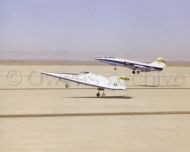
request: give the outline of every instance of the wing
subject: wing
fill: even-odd
[[[53,77],[66,80],[69,81],[79,84],[87,85],[90,86],[98,88],[108,89],[115,90],[122,90],[124,89],[119,86],[114,85],[110,84],[110,80],[107,78],[100,75],[96,75],[92,73],[85,73],[77,74],[61,73],[55,73],[41,72],[41,74],[42,74]]]
[[[83,84],[87,84],[86,79],[84,74],[80,74],[68,73],[52,73],[46,72],[42,72],[40,73],[48,76],[57,78],[62,79],[76,83]]]

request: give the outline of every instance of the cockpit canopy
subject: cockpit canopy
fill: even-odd
[[[106,58],[110,58],[114,59],[116,57],[112,57],[110,56],[108,57],[104,57]]]

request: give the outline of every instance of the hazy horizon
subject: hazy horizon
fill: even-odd
[[[29,60],[33,59],[40,60],[91,60],[96,57],[105,56],[113,56],[146,61],[151,61],[161,56],[169,60],[185,61],[189,61],[190,55],[190,9],[190,1],[186,0],[98,0],[91,1],[87,0],[2,0],[0,2],[0,54],[0,60]]]

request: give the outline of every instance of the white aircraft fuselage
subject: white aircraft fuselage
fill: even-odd
[[[115,90],[123,90],[127,89],[126,83],[125,81],[129,79],[126,77],[119,77],[115,76],[109,77],[105,77],[101,75],[96,74],[88,72],[78,73],[80,74],[66,73],[57,73],[41,72],[41,74],[42,74],[53,77],[61,79],[68,81],[74,82],[74,83],[86,85],[90,86],[95,87],[99,90],[98,91],[106,89]],[[100,95],[99,91],[97,94],[97,97],[99,97]],[[105,95],[103,91],[103,95],[101,96],[106,96]]]
[[[124,59],[120,58],[108,57],[99,57],[101,58],[97,58],[95,59],[101,62],[105,62],[103,63],[109,64],[114,66],[118,66],[127,67],[133,70],[133,71],[138,70],[142,72],[158,71],[162,71],[163,69],[166,65],[165,66],[165,61],[163,59],[159,58],[155,61],[151,63],[147,64],[149,63],[145,63],[129,60]]]
[[[126,89],[126,85],[124,85],[123,80],[119,79],[117,78],[119,77],[113,76],[108,78],[101,75],[96,74],[88,72],[80,73],[81,74],[64,73],[56,73],[40,72],[43,74],[65,80],[70,81],[77,83],[78,83],[95,87],[103,88],[107,89],[116,90],[122,90]]]

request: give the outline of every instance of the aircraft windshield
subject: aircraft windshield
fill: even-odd
[[[113,58],[114,59],[116,57],[110,57],[112,56],[108,57],[104,57],[107,58]]]

